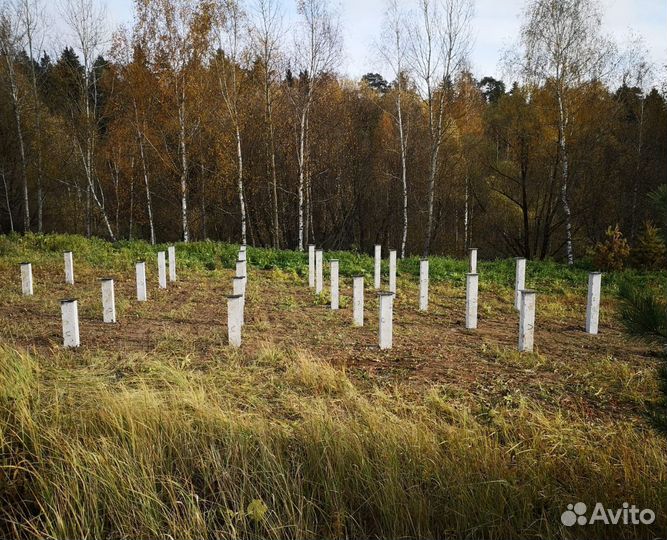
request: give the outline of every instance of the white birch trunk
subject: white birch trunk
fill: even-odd
[[[27,167],[23,131],[20,99],[13,58],[14,51],[3,46],[1,51],[5,57],[10,89],[9,87],[16,128],[17,137],[19,148],[21,170],[23,205],[23,218],[24,232],[30,232],[29,194],[27,172]]]
[[[299,149],[298,156],[299,174],[298,197],[298,242],[297,249],[302,252],[304,245],[304,229],[305,225],[304,216],[304,200],[305,178],[305,138],[307,114],[305,109],[301,116],[300,127]]]
[[[152,200],[150,188],[150,183],[143,141],[144,137],[143,132],[139,127],[139,119],[136,101],[133,101],[133,103],[135,114],[135,121],[139,148],[146,195],[147,206],[147,210],[150,232],[150,244],[155,246],[156,240],[152,207]]]
[[[181,206],[182,237],[184,242],[189,242],[188,212],[187,197],[188,167],[186,148],[185,101],[185,90],[183,87],[179,101],[179,143],[181,158],[181,173],[180,184]]]
[[[574,265],[574,260],[572,234],[572,223],[571,210],[568,197],[569,169],[569,162],[566,143],[567,113],[561,91],[557,93],[559,112],[559,144],[561,153],[562,163],[561,197],[561,201],[565,215],[566,239],[566,250],[568,265]]]
[[[403,124],[402,111],[401,89],[400,80],[400,72],[397,93],[397,109],[399,133],[399,139],[401,155],[401,173],[403,201],[403,226],[401,244],[401,259],[405,258],[407,241],[408,227],[408,199],[407,176],[407,150]]]
[[[241,240],[242,244],[247,244],[246,231],[246,212],[244,196],[243,167],[243,163],[241,139],[241,132],[237,124],[235,131],[236,133],[236,141],[237,143],[236,148],[237,152],[238,174],[237,184],[241,219]]]

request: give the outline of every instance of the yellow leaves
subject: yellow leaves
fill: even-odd
[[[268,511],[268,506],[260,499],[254,499],[246,506],[246,514],[248,518],[257,523],[263,521]]]
[[[394,138],[394,133],[396,129],[396,124],[394,120],[390,115],[383,111],[378,124],[378,137],[382,144],[387,144],[386,143]]]

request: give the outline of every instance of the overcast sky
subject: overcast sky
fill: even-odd
[[[664,80],[667,61],[667,0],[602,0],[605,29],[621,46],[626,43],[631,32],[642,37],[656,67],[655,80]],[[475,5],[475,16],[473,22],[474,44],[471,57],[472,71],[477,78],[490,74],[499,78],[503,75],[499,62],[502,50],[515,41],[519,30],[521,10],[526,0],[476,0]],[[341,73],[355,79],[370,71],[383,71],[375,53],[373,43],[378,38],[385,4],[385,0],[333,0],[332,5],[337,6],[340,12],[344,36],[345,57],[340,68]],[[105,4],[112,23],[130,23],[132,19],[132,0],[110,0]],[[295,0],[283,0],[288,20],[293,14]],[[405,0],[407,6],[415,5],[413,1]]]

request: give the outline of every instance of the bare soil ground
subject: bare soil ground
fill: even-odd
[[[600,333],[593,337],[583,331],[586,297],[581,292],[550,296],[537,294],[536,353],[523,355],[516,352],[518,316],[514,309],[511,289],[486,286],[481,274],[478,330],[469,331],[464,328],[465,289],[445,283],[431,285],[429,313],[419,313],[417,284],[409,278],[399,278],[398,293],[394,306],[394,348],[385,352],[377,349],[377,298],[366,282],[365,326],[357,329],[351,325],[351,279],[341,278],[341,310],[333,311],[328,308],[328,290],[319,299],[301,278],[279,270],[265,271],[250,269],[243,347],[250,353],[268,345],[308,351],[313,357],[342,367],[362,383],[366,379],[388,385],[401,384],[421,390],[426,385],[437,385],[443,393],[477,400],[480,404],[509,403],[525,394],[542,402],[547,409],[569,408],[587,417],[641,417],[647,386],[653,388],[658,348],[630,340],[620,327],[614,300],[603,294]],[[115,272],[103,277],[95,268],[80,265],[75,269],[77,284],[68,287],[57,268],[34,268],[35,297],[21,297],[17,274],[9,270],[0,270],[4,301],[0,306],[0,338],[7,343],[44,352],[61,346],[60,298],[79,298],[81,350],[123,356],[156,350],[189,358],[203,365],[226,347],[226,295],[231,293],[232,270],[184,273],[166,290],[158,290],[155,272],[149,268],[149,302],[136,302],[134,276]],[[115,278],[118,324],[109,325],[101,323],[100,277]]]

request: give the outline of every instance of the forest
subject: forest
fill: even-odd
[[[662,216],[651,201],[667,182],[667,96],[639,41],[630,53],[605,34],[597,4],[588,0],[532,0],[527,3],[516,47],[503,53],[506,78],[473,75],[468,59],[474,29],[472,3],[461,0],[388,1],[374,29],[377,61],[360,80],[352,80],[339,70],[343,49],[339,8],[327,0],[297,0],[295,23],[288,23],[281,0],[135,0],[132,25],[111,29],[102,6],[91,0],[67,0],[57,9],[70,41],[59,48],[45,30],[53,26],[40,0],[3,0],[0,20],[0,232],[75,233],[115,240],[145,239],[150,242],[216,240],[302,251],[307,243],[370,252],[377,242],[397,248],[400,257],[428,253],[460,256],[473,245],[487,257],[519,256],[572,262],[585,256],[615,225],[631,245]]]

